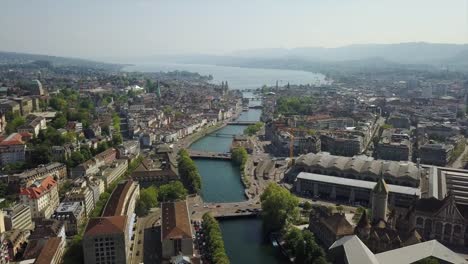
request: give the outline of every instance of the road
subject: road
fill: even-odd
[[[459,156],[450,166],[451,168],[455,168],[459,169],[464,167],[465,165],[465,164],[464,160],[463,160],[465,156],[468,152],[468,148],[465,144],[465,150]],[[466,145],[466,142],[465,143]]]
[[[159,258],[157,251],[155,250],[156,244],[160,240],[160,236],[153,235],[156,231],[154,227],[160,226],[160,222],[158,225],[158,219],[160,219],[161,215],[159,208],[153,208],[147,216],[138,218],[136,225],[133,249],[131,252],[132,257],[130,258],[132,259],[131,263],[136,264],[143,263],[155,263]]]

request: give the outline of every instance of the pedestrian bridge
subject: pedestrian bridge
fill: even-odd
[[[252,125],[257,123],[259,121],[232,121],[227,123],[229,125]]]

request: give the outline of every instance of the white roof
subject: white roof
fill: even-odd
[[[380,264],[407,263],[412,263],[425,258],[429,257],[433,257],[447,262],[456,264],[461,263],[468,263],[467,261],[460,256],[441,244],[435,240],[431,240],[423,243],[420,243],[405,247],[381,253],[375,255],[378,260]]]
[[[367,181],[345,178],[319,174],[304,172],[300,172],[297,177],[299,179],[311,180],[314,181],[327,183],[331,184],[348,186],[360,188],[368,189],[372,190],[375,186],[376,182]],[[390,192],[395,193],[420,196],[420,192],[419,188],[410,187],[395,185],[387,184]]]
[[[375,256],[357,236],[353,235],[351,236],[346,236],[334,242],[329,249],[331,250],[338,247],[343,247],[347,261],[347,263],[352,264],[379,264],[379,263]],[[393,263],[399,263],[398,261]]]

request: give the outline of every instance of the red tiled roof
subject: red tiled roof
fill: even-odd
[[[91,218],[88,223],[87,228],[86,226],[85,236],[91,236],[109,234],[113,234],[125,232],[127,216],[113,216],[109,217],[105,217]]]
[[[173,202],[163,203],[161,211],[162,215],[162,239],[181,238],[192,238],[192,234],[191,230],[190,221],[188,213],[186,201],[181,201],[177,202]]]
[[[50,238],[49,238],[44,246],[41,251],[39,255],[36,259],[34,263],[37,264],[48,264],[52,263],[52,261],[55,255],[59,249],[62,239],[59,237],[52,237]]]
[[[27,195],[32,199],[36,199],[40,198],[43,194],[47,192],[57,184],[57,183],[53,178],[52,176],[47,176],[47,177],[43,179],[40,185],[41,186],[36,187],[34,186],[26,188],[21,188],[20,191],[20,195]]]
[[[1,146],[16,145],[20,145],[25,144],[22,139],[22,136],[18,133],[12,133],[6,138],[2,141],[0,143]]]
[[[115,216],[120,215],[125,204],[125,198],[127,194],[127,193],[133,184],[133,180],[128,180],[127,182],[121,183],[115,188],[110,197],[103,212],[102,216],[104,217]]]

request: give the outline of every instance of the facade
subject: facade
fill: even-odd
[[[300,194],[326,199],[335,200],[353,203],[358,203],[362,205],[367,205],[371,203],[371,193],[375,186],[379,184],[371,181],[367,181],[343,178],[318,174],[301,172],[296,178],[295,187],[295,191]],[[415,198],[420,196],[421,192],[418,188],[395,185],[388,185],[389,191],[389,204],[400,207],[409,207],[413,202]]]
[[[82,186],[84,187],[75,187],[70,190],[66,195],[64,201],[67,202],[78,202],[82,205],[84,210],[85,216],[89,217],[89,216],[91,212],[94,208],[97,201],[94,200],[94,195],[91,189],[86,186]]]
[[[108,263],[123,264],[129,263],[129,239],[127,223],[127,216],[113,216],[107,217],[91,218],[87,225],[82,244],[83,244],[84,262],[86,264],[104,264]]]
[[[452,145],[438,144],[427,144],[423,146],[421,146],[419,151],[420,155],[421,163],[426,164],[441,166],[446,166],[449,162],[451,158],[454,147]]]
[[[78,229],[80,225],[84,222],[85,218],[85,212],[83,206],[78,202],[62,202],[50,218],[58,220],[64,223],[65,227],[65,232],[67,236],[72,236],[78,233]]]
[[[345,135],[341,136],[335,135],[321,135],[320,139],[321,141],[321,150],[330,152],[333,155],[337,155],[350,157],[361,154],[364,144],[362,136],[352,135]]]
[[[2,165],[6,165],[11,163],[20,162],[25,162],[25,157],[26,145],[22,138],[22,136],[18,133],[12,133],[6,138],[0,142],[0,161]]]
[[[457,204],[455,197],[451,192],[449,195],[442,200],[431,198],[418,200],[407,216],[409,223],[403,223],[417,229],[425,240],[435,239],[446,245],[463,246],[468,246],[468,206],[466,205]]]
[[[35,182],[29,187],[20,189],[20,193],[19,195],[21,203],[26,205],[31,208],[31,213],[33,218],[49,218],[58,206],[59,202],[58,185],[51,175],[41,180]]]
[[[382,133],[382,138],[379,142],[376,147],[376,154],[377,158],[384,160],[405,161],[411,160],[411,143],[409,135],[398,130],[390,129],[386,130]]]
[[[180,201],[178,202],[172,202],[162,203],[161,207],[162,215],[162,230],[161,234],[162,246],[162,258],[169,259],[180,254],[187,256],[193,256],[193,242],[190,218],[189,217],[187,205],[186,201]]]
[[[132,179],[141,183],[146,183],[153,184],[159,186],[170,182],[179,179],[177,169],[172,163],[169,159],[158,160],[144,159],[138,167],[133,171],[131,175]]]
[[[18,230],[33,230],[33,224],[32,219],[31,210],[29,206],[24,204],[16,204],[11,207],[4,209],[4,222],[6,231],[15,229]]]
[[[117,159],[119,160],[114,160],[111,164],[106,167],[102,168],[98,175],[104,182],[104,184],[106,188],[111,184],[122,176],[124,175],[128,168],[128,160],[124,159]]]
[[[6,248],[8,252],[8,254],[7,254],[11,260],[15,260],[18,255],[18,254],[22,252],[27,242],[27,238],[29,234],[29,231],[23,230],[11,230],[4,233],[5,235],[3,242],[3,244]]]

